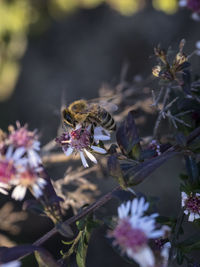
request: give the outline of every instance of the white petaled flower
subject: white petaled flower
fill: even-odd
[[[169,242],[167,242],[162,246],[160,255],[162,256],[162,267],[167,267],[168,265],[169,255],[171,247],[171,243]]]
[[[139,199],[135,199],[126,203],[121,205],[118,209],[118,221],[117,225],[114,230],[109,233],[109,237],[115,238],[113,244],[117,245],[121,248],[122,252],[127,254],[130,258],[134,260],[142,267],[153,267],[155,264],[155,257],[153,252],[148,243],[150,239],[156,239],[161,237],[164,235],[164,231],[162,228],[157,230],[155,217],[159,215],[155,213],[149,216],[144,216],[145,211],[149,208],[149,204],[145,202],[144,197]]]
[[[31,169],[27,169],[23,171],[19,173],[18,173],[17,177],[11,181],[12,183],[15,187],[13,191],[11,196],[16,200],[22,200],[25,196],[27,189],[29,189],[33,195],[37,198],[38,198],[43,194],[43,190],[46,184],[46,182],[44,178],[38,177],[37,172],[36,174],[37,169],[35,170]],[[38,170],[39,172],[40,170],[40,169]]]
[[[97,143],[98,145],[99,140],[108,140],[108,134],[104,133],[102,129],[94,129],[94,135],[92,135],[91,130],[91,126],[86,127],[88,128],[84,128],[80,125],[77,125],[75,130],[71,130],[70,132],[66,132],[61,135],[60,137],[56,138],[56,142],[60,144],[66,156],[70,156],[73,153],[79,153],[81,158],[82,163],[84,167],[89,167],[89,166],[85,157],[85,155],[94,163],[96,164],[98,162],[93,154],[95,151],[95,153],[106,154],[107,152],[106,150],[96,145]]]
[[[4,263],[0,265],[2,267],[20,267],[21,265],[20,261],[12,261],[10,262]]]
[[[20,169],[25,162],[23,158],[22,159],[23,151],[17,150],[13,152],[13,148],[11,146],[9,147],[8,147],[5,155],[0,154],[0,192],[4,194],[8,194],[7,190],[10,189],[12,180],[16,177],[18,169],[19,167]]]
[[[27,127],[25,126],[21,127],[19,122],[17,122],[17,128],[15,131],[14,127],[10,126],[9,129],[10,132],[9,137],[9,141],[10,145],[14,147],[17,150],[15,151],[19,150],[25,154],[26,153],[27,154],[27,158],[29,162],[30,166],[34,168],[39,166],[41,163],[41,159],[38,153],[38,152],[40,149],[40,143],[37,139],[37,136],[35,131],[28,131]]]
[[[192,193],[189,195],[188,195],[184,192],[181,193],[182,201],[182,206],[184,209],[184,213],[187,215],[189,215],[188,220],[189,221],[191,222],[195,220],[200,218],[200,194],[198,193]]]
[[[98,126],[94,128],[94,133],[93,137],[95,142],[98,143],[101,139],[101,141],[105,141],[110,140],[110,132],[102,127],[100,126]]]

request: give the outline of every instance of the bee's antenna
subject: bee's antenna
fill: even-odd
[[[63,109],[66,105],[66,91],[63,89],[61,93],[61,113]]]

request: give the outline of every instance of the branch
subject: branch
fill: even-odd
[[[79,220],[87,215],[92,212],[96,210],[103,205],[113,198],[113,193],[121,189],[121,188],[122,187],[118,186],[111,191],[105,195],[101,197],[101,198],[78,214],[66,220],[62,225],[65,226],[69,225]],[[48,232],[43,236],[36,241],[35,241],[33,245],[39,246],[41,245],[58,232],[57,228],[55,226],[53,229]]]
[[[160,111],[154,127],[153,134],[153,139],[156,139],[157,138],[158,130],[159,127],[162,119],[163,117],[163,113],[165,110],[167,101],[169,96],[170,90],[170,84],[166,89],[166,90],[163,101],[163,107],[161,111]]]

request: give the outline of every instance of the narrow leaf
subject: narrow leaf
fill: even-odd
[[[178,154],[178,152],[166,152],[155,158],[148,160],[145,161],[141,163],[135,163],[137,162],[131,160],[125,161],[121,161],[121,169],[123,173],[125,182],[128,186],[131,186],[136,185],[140,183],[154,171],[158,168],[169,159]]]
[[[116,135],[117,142],[123,154],[127,155],[131,153],[132,151],[133,157],[134,155],[137,159],[141,149],[140,146],[140,139],[138,133],[137,128],[135,124],[134,117],[133,118],[134,111],[130,111],[128,114],[128,115],[123,123],[118,129]]]
[[[76,255],[76,260],[78,267],[86,267],[86,258],[88,246],[88,241],[89,241],[87,237],[86,238],[86,234],[85,231],[84,231],[81,236],[79,241]]]
[[[52,256],[48,251],[43,248],[39,248],[35,253],[36,259],[39,265],[39,267],[59,267],[60,265],[59,266],[55,260],[54,260]]]

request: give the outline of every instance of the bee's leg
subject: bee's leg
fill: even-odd
[[[91,130],[91,134],[94,135],[94,128],[96,127],[95,123],[92,123]]]
[[[84,132],[86,128],[86,124],[84,123],[83,122],[80,133],[81,136]]]

